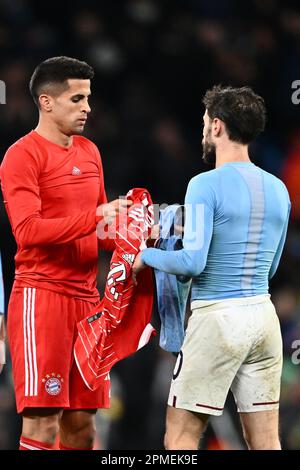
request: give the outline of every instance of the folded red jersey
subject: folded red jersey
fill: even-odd
[[[134,286],[131,274],[131,270],[135,257],[145,246],[145,242],[149,235],[154,222],[152,201],[147,189],[136,188],[127,192],[127,198],[134,202],[125,215],[120,215],[116,224],[115,241],[116,247],[111,260],[104,296],[98,307],[91,311],[88,317],[78,323],[78,336],[74,348],[75,359],[79,370],[84,381],[88,388],[95,390],[106,378],[113,365],[123,358],[133,353],[148,343],[152,335],[156,333],[150,322],[152,314],[153,300],[153,284],[151,268],[147,267],[138,274],[138,285]],[[99,231],[100,236],[104,231]]]

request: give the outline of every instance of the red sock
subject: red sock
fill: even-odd
[[[53,450],[55,449],[55,445],[27,438],[28,437],[21,436],[20,439],[20,443],[19,450]]]
[[[72,451],[77,450],[87,451],[88,450],[93,450],[93,448],[75,448],[67,447],[60,442],[59,441],[59,446],[60,450]]]

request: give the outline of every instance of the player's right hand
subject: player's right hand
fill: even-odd
[[[104,222],[109,225],[113,222],[118,215],[126,211],[128,207],[132,206],[132,201],[127,199],[117,199],[107,203],[103,204],[97,207],[96,212],[96,216],[99,217],[103,218]]]

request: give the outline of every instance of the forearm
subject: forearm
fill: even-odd
[[[45,219],[35,216],[27,219],[17,226],[15,230],[14,230],[17,243],[24,248],[41,245],[54,244],[63,244],[83,237],[91,233],[96,230],[96,215],[94,209],[85,213],[80,213],[76,215],[62,218],[49,219]]]
[[[201,252],[194,250],[188,250],[184,249],[176,251],[164,251],[154,248],[147,248],[142,252],[141,257],[142,261],[147,265],[159,270],[172,274],[189,276],[190,277],[194,277],[200,274],[204,269],[206,261],[206,257],[201,256]]]
[[[200,196],[197,184],[190,183],[188,187],[185,202],[186,215],[185,220],[183,244],[183,249],[175,251],[166,251],[154,248],[149,248],[144,250],[141,255],[142,261],[147,265],[162,271],[172,274],[194,277],[200,275],[205,268],[209,247],[211,241],[213,226],[213,220],[214,212],[211,204],[206,202],[205,198]],[[207,191],[204,190],[204,196]]]

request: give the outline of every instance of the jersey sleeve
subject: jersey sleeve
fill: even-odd
[[[188,186],[185,199],[185,220],[183,244],[183,249],[176,251],[164,251],[154,248],[148,248],[143,251],[141,256],[144,263],[159,270],[173,274],[194,277],[202,273],[205,267],[213,230],[214,209],[215,201],[213,189],[203,173],[192,179]]]
[[[99,196],[98,205],[101,205],[107,203],[107,198],[105,189],[104,176],[104,175],[101,156],[99,151],[97,147],[95,146],[96,155],[99,167],[100,190]],[[108,236],[105,238],[99,238],[98,236],[98,245],[99,249],[101,249],[105,251],[114,251],[115,247],[115,243],[114,239]],[[109,232],[106,234],[109,235]]]
[[[41,201],[39,189],[39,183],[40,165],[38,159],[21,147],[16,145],[10,148],[7,152],[2,163],[0,175],[4,201],[16,240],[19,246],[26,248],[36,245],[55,244],[63,244],[88,235],[96,230],[96,217],[95,210],[84,212],[79,212],[78,214],[61,218],[56,218],[46,219],[41,216]]]
[[[284,245],[286,238],[288,226],[289,218],[291,207],[290,201],[289,204],[287,217],[283,227],[282,234],[279,242],[278,247],[273,260],[269,273],[269,280],[274,276],[278,268],[281,257],[283,251]]]

